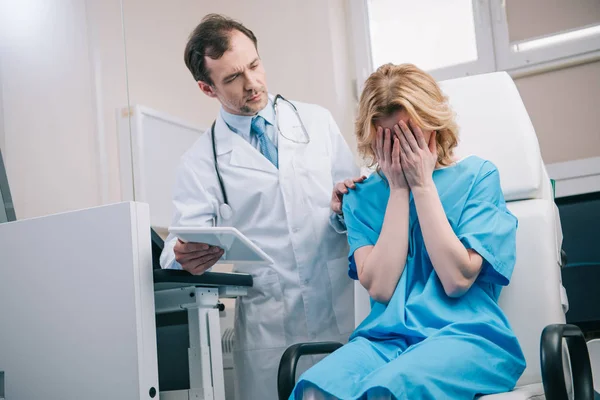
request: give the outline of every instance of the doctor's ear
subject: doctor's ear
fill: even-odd
[[[216,98],[216,93],[214,87],[211,85],[203,81],[197,81],[199,87],[202,92],[208,96],[212,98]]]

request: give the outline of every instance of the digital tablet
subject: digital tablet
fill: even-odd
[[[175,235],[183,242],[205,243],[213,246],[217,246],[221,248],[225,251],[218,263],[231,264],[272,264],[274,260],[238,230],[232,227],[170,227],[169,232]]]

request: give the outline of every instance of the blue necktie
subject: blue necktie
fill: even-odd
[[[261,153],[278,169],[278,153],[277,149],[273,143],[266,134],[266,126],[267,122],[262,116],[257,116],[253,118],[251,125],[251,132],[255,134],[258,139]]]

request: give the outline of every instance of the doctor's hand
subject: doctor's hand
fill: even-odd
[[[348,193],[348,189],[353,189],[357,186],[355,184],[363,181],[367,178],[364,176],[360,177],[346,180],[342,182],[337,183],[334,187],[332,194],[330,205],[331,210],[338,215],[342,215],[342,209],[343,195]]]
[[[399,137],[402,134],[399,126],[395,124],[393,133],[389,128],[384,129],[378,126],[376,133],[376,140],[373,146],[373,149],[377,158],[377,162],[383,173],[388,181],[391,190],[398,189],[408,189],[408,184],[406,179],[400,154],[401,151]]]
[[[402,131],[400,139],[401,162],[403,171],[411,190],[425,187],[434,183],[432,177],[437,161],[438,155],[437,155],[436,132],[432,132],[429,139],[429,143],[426,142],[422,130],[411,121],[409,119],[410,129],[402,120],[399,125]]]
[[[210,268],[220,259],[224,252],[224,250],[216,246],[212,246],[204,243],[184,243],[178,239],[174,247],[175,259],[181,265],[183,269],[195,275],[198,275],[203,273]]]

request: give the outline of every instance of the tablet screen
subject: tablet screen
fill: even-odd
[[[219,262],[242,263],[259,263],[272,262],[272,260],[258,247],[234,228],[218,227],[213,228],[170,228],[170,231],[185,242],[205,243],[222,248],[226,251]]]

